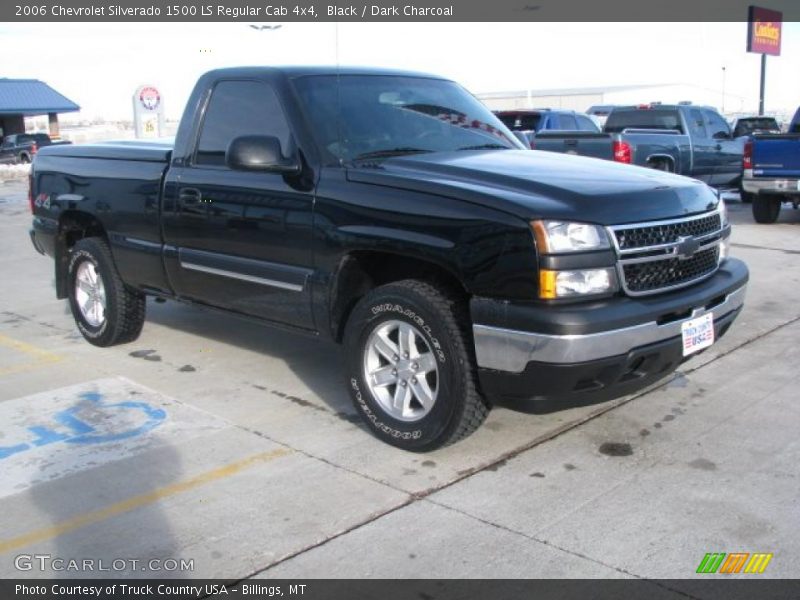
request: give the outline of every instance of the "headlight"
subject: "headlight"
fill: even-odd
[[[730,249],[730,237],[726,237],[721,240],[719,247],[719,264],[723,263],[728,258]]]
[[[544,269],[540,270],[540,284],[539,294],[541,299],[555,299],[591,295],[604,294],[616,291],[616,276],[613,268],[602,268],[598,269],[568,270],[557,271]]]
[[[726,205],[723,199],[720,197],[718,205],[718,209],[720,213],[722,228],[727,227],[729,223],[728,218],[728,213]]]
[[[603,228],[596,225],[581,223],[545,220],[547,221],[535,221],[531,224],[539,251],[546,254],[568,253],[575,252],[599,250],[610,248],[608,236]]]

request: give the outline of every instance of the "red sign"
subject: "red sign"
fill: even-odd
[[[782,13],[760,7],[750,6],[749,10],[747,51],[761,54],[780,55],[781,47]]]
[[[148,110],[153,111],[157,109],[160,103],[160,95],[157,89],[148,85],[140,90],[139,99],[143,107]]]

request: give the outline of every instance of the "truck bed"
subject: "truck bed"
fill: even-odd
[[[531,142],[532,149],[572,154],[608,160],[613,160],[614,156],[611,134],[575,131],[539,132]]]
[[[54,156],[80,158],[92,158],[114,160],[124,160],[154,162],[168,162],[173,148],[173,138],[167,138],[150,141],[142,140],[130,140],[112,141],[81,145],[62,144],[48,146],[39,150],[42,156]]]
[[[34,220],[43,230],[56,231],[60,223],[78,213],[94,215],[105,232],[118,270],[125,281],[134,286],[165,292],[170,290],[163,267],[161,256],[162,239],[159,226],[162,182],[173,148],[171,140],[130,140],[81,145],[49,146],[38,152],[34,166],[34,196],[41,206]],[[44,247],[43,251],[51,255],[55,249]]]

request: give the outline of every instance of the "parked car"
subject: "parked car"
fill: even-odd
[[[732,134],[735,138],[750,136],[757,133],[781,133],[781,128],[777,121],[774,117],[757,116],[751,116],[749,117],[741,117],[734,119],[731,124]]]
[[[594,137],[585,147],[559,148],[559,135],[566,139],[568,134],[548,134],[550,146],[546,149],[610,158],[618,162],[637,165],[693,177],[716,187],[738,186],[741,176],[741,164],[746,138],[734,138],[729,125],[714,109],[686,104],[674,105],[648,104],[644,105],[615,107],[609,116],[603,129],[606,134],[605,138]]]
[[[757,134],[746,144],[743,162],[743,178],[742,183],[744,198],[751,200],[754,219],[760,223],[774,223],[778,218],[782,203],[791,202],[796,210],[800,204],[800,107],[789,125],[789,134]]]
[[[489,110],[456,83],[427,75],[370,69],[252,67],[212,71],[201,77],[189,99],[174,142],[138,141],[43,148],[35,157],[31,172],[32,238],[35,249],[54,258],[57,297],[67,298],[80,333],[92,344],[103,347],[133,341],[142,332],[148,295],[211,307],[344,345],[347,388],[367,428],[382,440],[408,450],[425,451],[461,439],[476,429],[496,402],[543,412],[607,399],[651,385],[724,334],[741,310],[748,278],[747,266],[727,254],[730,225],[719,195],[700,181],[602,161],[527,150]]]
[[[496,111],[495,113],[506,126],[527,142],[531,149],[559,152],[611,160],[613,155],[607,136],[602,133],[599,125],[589,116],[573,111],[566,111],[549,109]]]
[[[0,163],[7,164],[23,164],[30,163],[37,152],[40,148],[54,144],[49,135],[41,133],[34,134],[12,134],[4,137],[2,143],[0,143]],[[54,142],[57,143],[69,143],[67,142]]]
[[[513,132],[522,132],[531,141],[538,133],[550,131],[580,131],[596,133],[600,132],[600,126],[590,117],[577,111],[544,108],[542,109],[526,109],[495,111],[496,116]]]

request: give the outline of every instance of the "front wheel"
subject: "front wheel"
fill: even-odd
[[[86,340],[97,346],[105,347],[128,342],[135,340],[140,334],[145,319],[145,296],[126,287],[117,273],[109,247],[102,238],[85,238],[78,241],[71,249],[68,269],[69,287],[69,302],[77,327]]]
[[[348,363],[348,385],[356,408],[373,434],[385,442],[410,451],[428,451],[458,441],[476,430],[488,415],[489,405],[479,392],[468,313],[464,303],[444,290],[422,281],[405,280],[376,288],[359,301],[347,322],[344,342]]]
[[[781,205],[781,199],[777,196],[766,194],[757,194],[753,196],[752,206],[752,210],[754,218],[757,223],[768,224],[776,222],[780,213]]]

